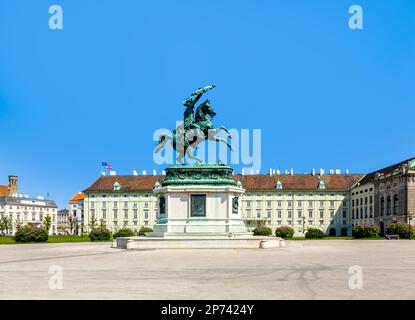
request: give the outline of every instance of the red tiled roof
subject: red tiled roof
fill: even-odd
[[[70,201],[72,204],[72,202],[76,202],[80,200],[84,200],[85,196],[82,192],[80,192],[74,196]]]
[[[240,180],[244,189],[251,191],[261,191],[274,190],[277,181],[281,182],[283,190],[317,190],[317,186],[319,181],[319,175],[304,175],[243,175],[235,175],[233,180]],[[364,176],[360,174],[337,175],[334,174],[330,175],[323,175],[321,178],[325,185],[325,189],[330,190],[344,190],[349,188],[362,178]]]
[[[386,175],[391,173],[397,169],[404,164],[409,162],[414,159],[415,159],[414,157],[411,158],[400,162],[381,169],[377,170],[366,175],[365,176],[360,182],[361,185],[371,182],[373,182],[374,179],[376,175],[376,173],[380,173]]]
[[[317,190],[319,179],[319,175],[267,175],[235,175],[233,180],[242,182],[243,188],[252,191],[260,191],[275,190],[275,185],[278,180],[281,182],[283,190]],[[165,176],[102,176],[83,192],[112,192],[114,184],[117,181],[121,186],[120,192],[148,192],[152,191],[156,182],[163,182]],[[359,174],[355,174],[339,175],[333,174],[331,175],[323,175],[322,179],[325,185],[325,190],[345,190],[351,187],[365,175]]]
[[[109,192],[113,191],[114,182],[118,182],[121,186],[121,192],[147,192],[153,190],[155,182],[159,181],[160,183],[164,180],[164,176],[101,176],[89,187],[83,191],[84,193],[91,192],[103,192],[101,191]]]
[[[9,186],[5,185],[0,185],[0,196],[5,195],[9,195]]]

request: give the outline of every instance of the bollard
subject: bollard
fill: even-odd
[[[283,248],[286,246],[285,241],[286,240],[281,239],[279,242],[279,246]]]
[[[266,240],[262,240],[260,243],[259,248],[263,249],[267,249],[271,247],[269,242]]]
[[[135,247],[135,245],[134,240],[130,240],[132,239],[128,240],[126,245],[126,249],[134,249]]]

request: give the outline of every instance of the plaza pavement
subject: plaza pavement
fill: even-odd
[[[110,248],[110,243],[30,244],[26,245],[0,245],[0,299],[232,299],[415,299],[415,241],[364,241],[332,240],[326,241],[288,241],[286,248],[272,249],[202,249],[130,251]],[[349,267],[359,265],[363,272],[363,289],[349,289]],[[49,288],[50,276],[49,269],[52,265],[63,270],[63,289],[54,290]]]

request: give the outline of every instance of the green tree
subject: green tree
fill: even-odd
[[[0,220],[0,231],[5,232],[7,234],[9,234],[13,227],[13,225],[12,218],[10,217],[3,216]]]
[[[47,233],[49,234],[49,233],[51,226],[51,217],[50,215],[46,215],[43,220],[43,226]]]

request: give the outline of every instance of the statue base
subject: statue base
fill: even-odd
[[[173,166],[166,169],[166,176],[162,184],[156,183],[154,191],[158,198],[158,208],[157,219],[153,232],[147,233],[145,237],[117,238],[117,246],[123,248],[135,248],[139,249],[150,248],[259,248],[262,241],[267,243],[266,248],[278,247],[280,239],[269,237],[254,237],[252,232],[248,232],[246,225],[242,218],[241,203],[241,197],[245,192],[241,184],[233,180],[233,169],[222,164],[209,164],[205,165],[191,165]]]

